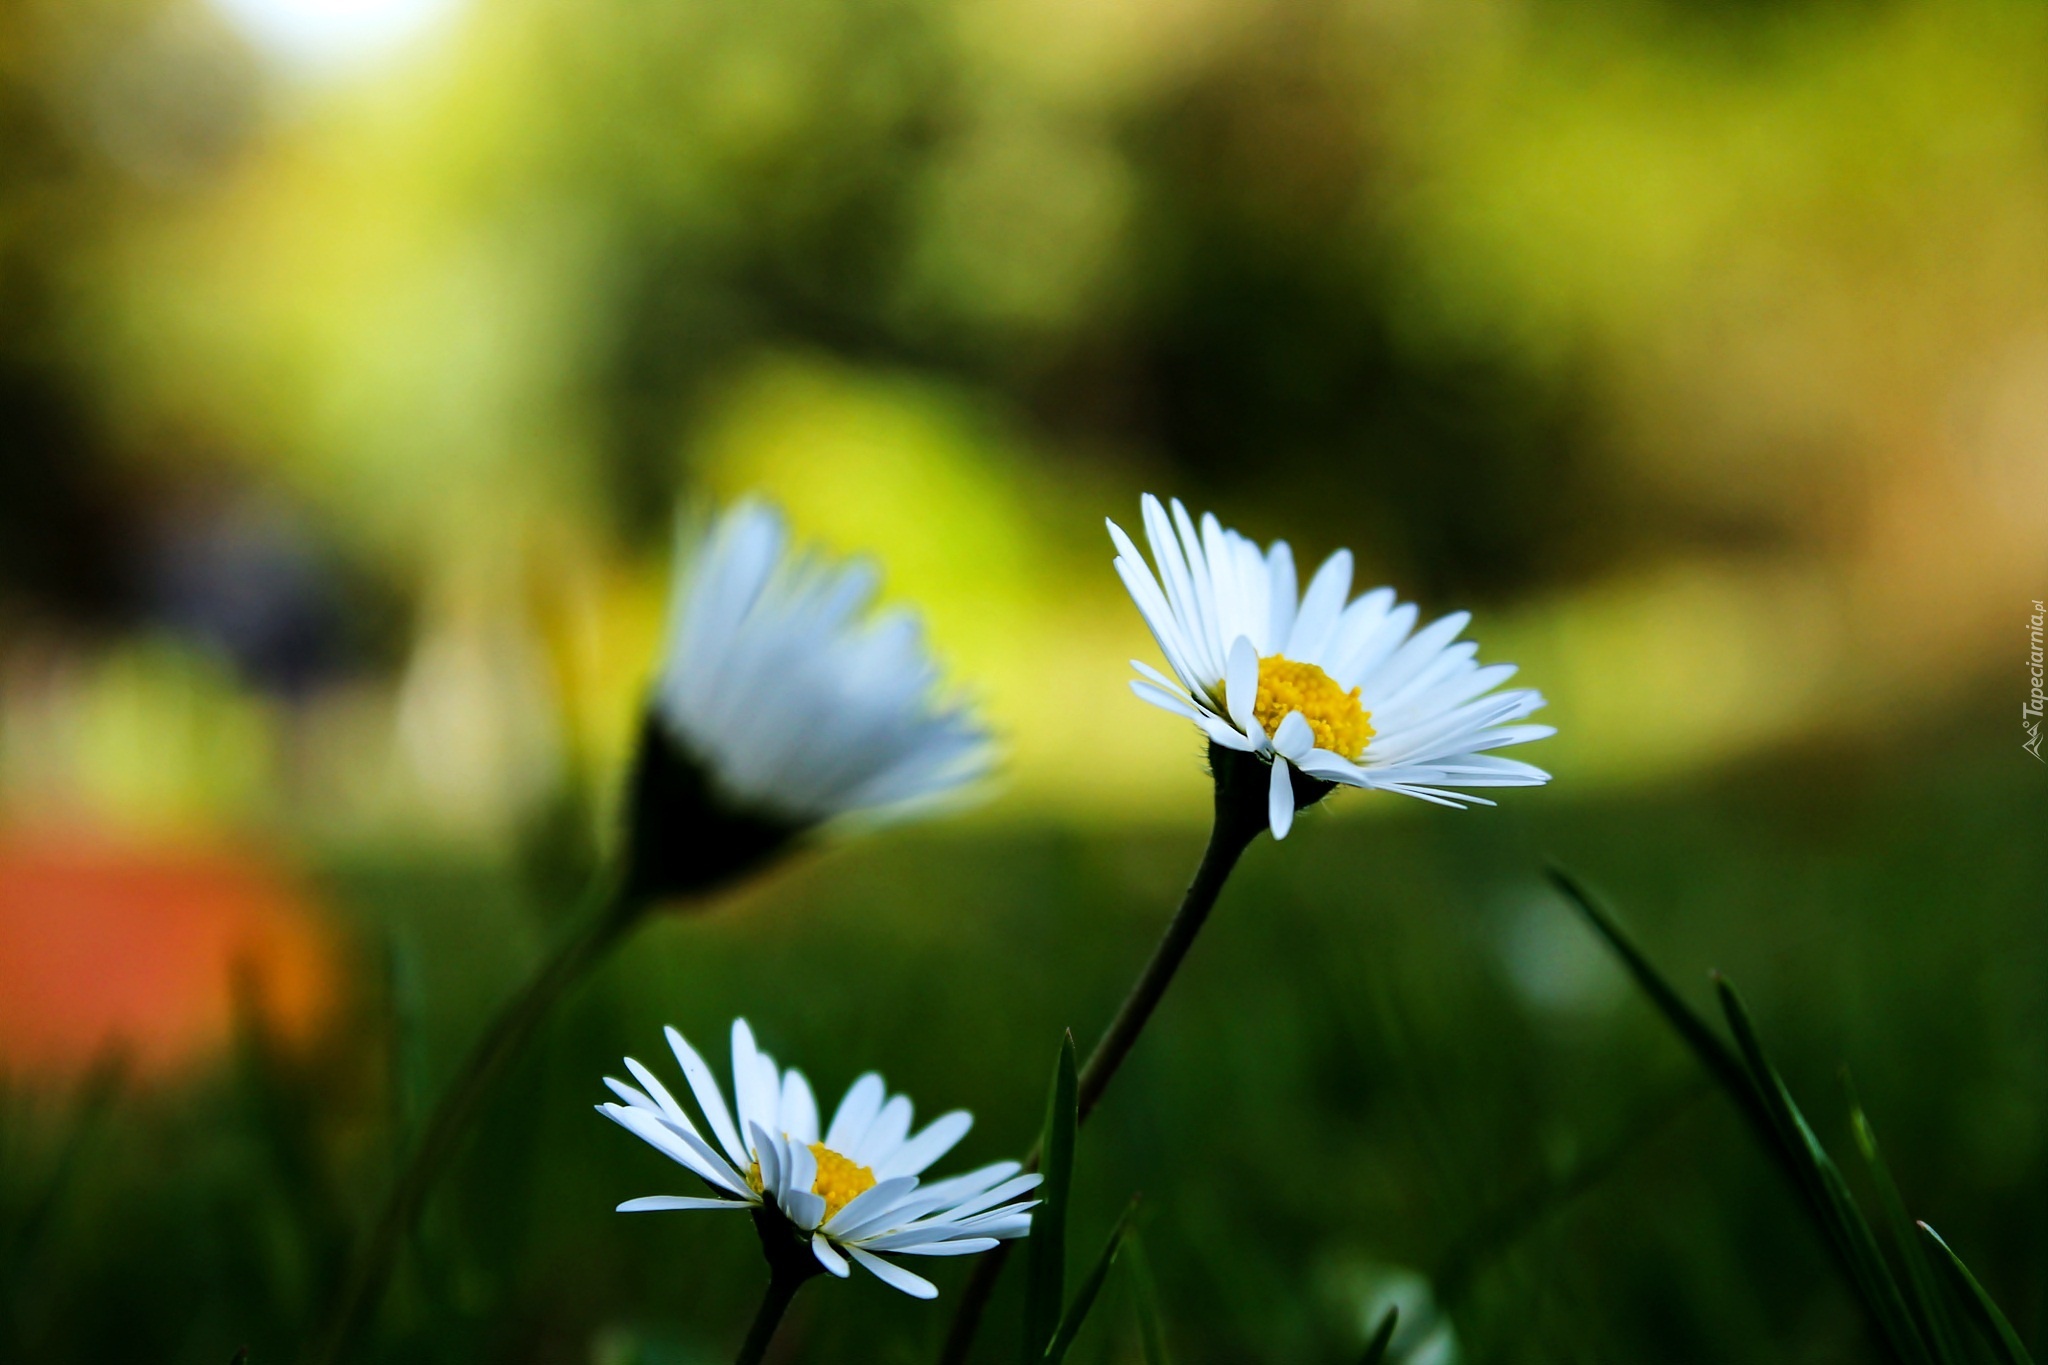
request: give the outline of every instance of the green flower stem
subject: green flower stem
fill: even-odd
[[[1207,847],[1180,904],[1139,977],[1100,1040],[1091,1051],[1077,1078],[1077,1104],[1080,1121],[1085,1122],[1155,1011],[1209,915],[1235,865],[1254,837],[1265,828],[1264,822],[1227,819],[1220,809]]]
[[[642,900],[622,892],[608,879],[599,883],[584,918],[513,997],[506,1002],[471,1050],[442,1097],[401,1176],[393,1186],[333,1308],[312,1360],[318,1365],[336,1365],[347,1357],[376,1312],[407,1238],[430,1193],[457,1150],[473,1116],[494,1081],[566,991],[637,921]]]
[[[1077,1099],[1079,1121],[1086,1121],[1162,999],[1245,849],[1266,826],[1265,765],[1212,747],[1211,760],[1216,776],[1215,818],[1206,849],[1179,906],[1143,970],[1078,1074]],[[1013,1243],[1006,1240],[981,1256],[959,1302],[940,1357],[940,1365],[964,1365]],[[1039,1155],[1035,1145],[1023,1164],[1026,1170],[1036,1169]]]
[[[807,1238],[769,1205],[755,1208],[753,1218],[770,1271],[770,1280],[757,1313],[735,1360],[735,1365],[758,1365],[764,1358],[782,1320],[799,1287],[823,1272]]]
[[[758,1365],[763,1360],[788,1307],[803,1281],[782,1273],[772,1275],[754,1320],[735,1360],[735,1365]]]

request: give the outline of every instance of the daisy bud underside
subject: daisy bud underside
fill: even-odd
[[[648,710],[630,798],[628,881],[646,898],[698,893],[754,869],[802,832],[829,823],[875,823],[909,817],[939,805],[986,774],[994,756],[988,732],[968,707],[940,696],[939,671],[926,650],[917,616],[905,610],[873,611],[878,576],[870,564],[793,548],[781,516],[763,502],[745,501],[682,538],[664,658]]]

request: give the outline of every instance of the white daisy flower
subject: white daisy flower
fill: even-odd
[[[1143,700],[1194,721],[1215,745],[1269,762],[1268,821],[1276,839],[1286,836],[1298,804],[1310,804],[1334,784],[1391,791],[1450,806],[1492,803],[1463,789],[1547,783],[1547,772],[1488,751],[1553,735],[1550,726],[1519,723],[1545,704],[1535,689],[1494,691],[1517,671],[1512,665],[1479,666],[1476,643],[1455,643],[1470,613],[1456,612],[1416,631],[1418,609],[1382,586],[1351,600],[1352,555],[1344,549],[1329,556],[1300,596],[1290,546],[1278,540],[1265,550],[1206,514],[1198,528],[1178,499],[1167,509],[1149,493],[1141,502],[1157,577],[1123,529],[1107,523],[1117,550],[1116,568],[1171,667],[1173,678],[1134,659],[1133,691]],[[1295,771],[1310,781],[1297,792]]]
[[[655,1196],[628,1200],[617,1211],[773,1209],[806,1239],[820,1267],[844,1279],[856,1262],[890,1285],[920,1299],[937,1296],[933,1284],[881,1255],[934,1256],[973,1254],[1029,1233],[1031,1202],[1019,1199],[1041,1181],[1013,1161],[997,1162],[960,1176],[921,1185],[919,1176],[967,1134],[973,1120],[964,1110],[947,1113],[911,1135],[912,1105],[906,1096],[888,1097],[881,1076],[870,1071],[852,1084],[820,1136],[819,1111],[808,1082],[797,1070],[780,1071],[741,1018],[731,1026],[735,1117],[706,1063],[673,1027],[665,1031],[716,1147],[650,1070],[630,1057],[624,1064],[645,1090],[608,1077],[605,1083],[622,1102],[598,1105],[602,1112],[686,1168],[711,1188],[709,1196]]]
[[[899,812],[937,799],[987,772],[993,754],[989,736],[965,708],[937,701],[938,672],[925,648],[918,619],[909,611],[868,612],[878,584],[875,568],[865,561],[834,561],[814,551],[792,552],[783,519],[767,504],[749,499],[730,508],[680,557],[666,655],[654,698],[654,717],[670,739],[701,766],[714,792],[752,815],[800,827],[847,815]]]

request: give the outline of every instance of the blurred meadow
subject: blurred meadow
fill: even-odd
[[[1515,661],[1561,733],[1525,752],[1556,781],[1463,814],[1351,791],[1255,849],[1079,1151],[1075,1245],[1093,1247],[1134,1189],[1175,1361],[1355,1361],[1389,1292],[1433,1298],[1438,1326],[1396,1340],[1412,1363],[1879,1359],[1822,1246],[1740,1121],[1542,874],[1553,858],[1600,889],[1696,1002],[1713,967],[1738,981],[1823,1141],[1848,1151],[1846,1066],[1904,1188],[2038,1347],[2048,1322],[2048,773],[2022,749],[2029,619],[2048,590],[2048,10],[2019,0],[1038,0],[0,0],[0,1360],[267,1363],[294,1359],[411,1134],[479,1023],[558,931],[604,852],[661,631],[677,510],[761,490],[826,546],[870,553],[1004,741],[1002,775],[971,811],[818,849],[707,912],[653,924],[577,991],[492,1095],[484,1123],[421,1225],[366,1359],[682,1365],[730,1360],[762,1274],[740,1219],[612,1213],[617,1201],[684,1182],[588,1108],[667,1022],[707,1045],[736,1013],[831,1093],[872,1065],[934,1112],[972,1108],[971,1163],[1029,1146],[1062,1029],[1093,1039],[1173,906],[1199,850],[1210,796],[1195,735],[1130,696],[1128,658],[1158,661],[1101,529],[1153,489],[1317,561],[1340,544],[1430,614],[1470,607],[1484,661]],[[857,1279],[800,1299],[776,1360],[931,1361],[967,1268],[950,1263],[928,1305]],[[1136,1279],[1119,1267],[1073,1358],[1139,1361]],[[1008,1354],[1018,1286],[1005,1285],[977,1360]]]

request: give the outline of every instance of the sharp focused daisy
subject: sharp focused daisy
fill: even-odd
[[[745,1020],[734,1021],[731,1042],[735,1114],[703,1059],[673,1027],[665,1033],[711,1135],[709,1139],[647,1066],[627,1057],[625,1065],[643,1089],[609,1077],[605,1083],[623,1103],[602,1103],[599,1110],[689,1170],[710,1190],[708,1195],[637,1197],[618,1206],[621,1212],[710,1209],[771,1211],[788,1236],[805,1239],[818,1267],[844,1279],[856,1263],[914,1298],[935,1298],[933,1284],[883,1256],[940,1256],[973,1254],[1029,1233],[1031,1202],[1020,1199],[1041,1180],[1010,1160],[923,1185],[921,1174],[953,1148],[972,1126],[969,1113],[953,1110],[912,1135],[912,1104],[904,1095],[888,1096],[881,1076],[871,1072],[856,1079],[821,1132],[819,1108],[802,1073],[780,1070],[770,1055],[760,1051]]]
[[[1457,641],[1470,616],[1458,611],[1417,630],[1418,609],[1384,586],[1350,599],[1353,557],[1344,549],[1329,556],[1300,595],[1290,546],[1278,540],[1265,550],[1205,513],[1198,528],[1178,499],[1167,509],[1148,493],[1141,506],[1157,575],[1122,528],[1107,524],[1118,553],[1115,566],[1173,671],[1171,677],[1138,661],[1132,687],[1141,699],[1194,721],[1215,745],[1269,762],[1268,819],[1275,838],[1286,836],[1298,805],[1313,803],[1334,784],[1391,791],[1444,805],[1493,804],[1468,789],[1544,784],[1549,774],[1526,763],[1486,752],[1552,735],[1550,726],[1519,723],[1545,704],[1535,689],[1495,690],[1516,672],[1513,665],[1479,666],[1476,643]]]

